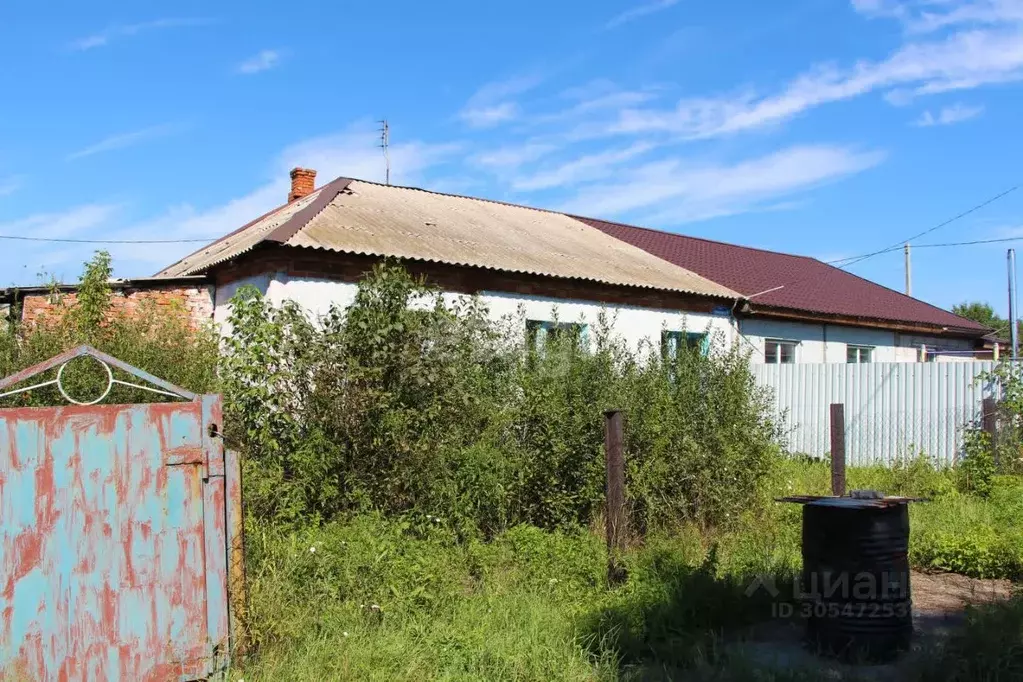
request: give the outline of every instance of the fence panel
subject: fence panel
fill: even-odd
[[[976,361],[949,363],[887,363],[865,364],[824,363],[781,365],[753,365],[752,372],[758,384],[772,390],[775,401],[776,415],[782,427],[789,452],[823,456],[829,452],[829,404],[837,402],[845,403],[847,456],[850,464],[888,463],[912,457],[921,451],[938,463],[954,464],[961,446],[963,427],[981,416],[983,398],[993,396],[994,386],[978,379],[981,374],[994,368],[994,362]]]

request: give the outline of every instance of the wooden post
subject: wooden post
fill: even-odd
[[[846,458],[844,404],[840,403],[830,404],[831,454],[831,471],[832,495],[841,496],[846,493]]]
[[[619,584],[625,580],[626,576],[625,570],[620,561],[627,537],[627,521],[625,505],[625,482],[622,415],[621,410],[609,410],[604,413],[605,421],[606,487],[606,526],[608,557],[608,582],[612,585]]]

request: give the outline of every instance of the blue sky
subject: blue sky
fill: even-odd
[[[1022,181],[1023,0],[796,0],[791,2],[660,0],[486,3],[437,1],[376,3],[6,3],[0,14],[0,93],[0,234],[91,239],[217,238],[285,200],[291,166],[316,167],[321,183],[339,175],[383,179],[376,120],[386,116],[391,126],[392,182],[555,208],[829,260],[875,251],[941,222]],[[987,300],[1005,311],[1005,245],[920,249],[913,254],[914,295],[944,307],[969,299]],[[0,240],[0,285],[38,283],[40,273],[73,280],[95,247]],[[918,241],[922,244],[1023,235],[1022,189]],[[149,275],[196,247],[188,244],[110,246],[120,276]],[[903,281],[901,249],[855,265],[851,271],[900,290]]]

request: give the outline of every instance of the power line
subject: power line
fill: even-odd
[[[214,241],[217,238],[166,239],[168,240],[117,240],[109,239],[105,240],[93,239],[53,238],[21,236],[7,235],[0,235],[0,239],[5,240],[13,240],[38,242],[90,244],[164,244],[187,243],[206,243]]]
[[[1018,184],[962,212],[951,218],[906,239],[900,240],[894,245],[859,256],[855,256],[824,262],[829,265],[842,264],[835,266],[839,269],[844,269],[873,257],[903,248],[906,243],[946,226],[983,208],[1017,190],[1022,185]],[[747,297],[751,298],[814,278],[810,276],[797,279]],[[924,245],[930,247],[935,247],[943,245]],[[986,240],[978,240],[978,243],[984,243]],[[959,245],[950,243],[948,245]]]
[[[928,244],[919,244],[913,245],[913,249],[928,248],[933,248],[978,245],[1019,241],[1023,241],[1023,236],[1016,237],[998,238],[957,242],[938,243]],[[863,258],[863,256],[852,256],[848,257],[824,262],[833,266],[834,264]],[[904,247],[900,246],[892,247],[880,252],[873,252],[879,255],[885,253],[896,251]]]
[[[906,239],[899,240],[895,245],[857,257],[840,267],[845,268],[873,257],[900,248],[918,238],[935,231],[975,212],[1019,189],[1020,183],[1012,187],[957,215],[945,221],[912,236]],[[851,260],[849,259],[839,259],[842,260]]]

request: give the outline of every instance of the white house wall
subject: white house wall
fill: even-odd
[[[755,363],[764,363],[765,341],[770,340],[796,341],[796,363],[846,363],[848,345],[868,346],[872,348],[872,363],[895,362],[914,362],[919,360],[921,346],[926,345],[929,350],[959,351],[958,355],[938,355],[938,361],[974,360],[964,352],[973,348],[971,340],[900,334],[895,332],[872,328],[816,324],[764,319],[743,319],[740,323],[741,332],[753,354],[752,358]]]
[[[749,318],[741,320],[738,334],[733,320],[726,314],[717,315],[631,306],[606,306],[590,301],[555,299],[485,290],[479,297],[495,321],[522,316],[526,319],[543,321],[580,322],[594,326],[603,310],[613,321],[613,330],[635,349],[645,339],[657,342],[663,329],[696,332],[709,332],[729,345],[738,339],[751,354],[753,363],[764,363],[764,343],[769,339],[796,341],[796,363],[846,363],[847,345],[863,345],[873,348],[872,362],[916,362],[919,358],[921,345],[948,350],[967,351],[973,346],[970,340],[908,335],[878,329],[802,323],[791,321]],[[252,285],[276,305],[291,299],[314,315],[324,315],[334,304],[345,308],[354,302],[358,285],[324,278],[290,277],[282,273],[267,273],[217,287],[214,315],[214,321],[222,325],[222,333],[229,334],[226,322],[230,314],[230,298],[244,285]],[[939,356],[938,361],[973,359],[963,354]],[[445,294],[449,301],[460,295]]]
[[[574,322],[595,326],[601,313],[606,311],[615,333],[625,339],[634,350],[643,339],[659,342],[662,329],[717,334],[726,345],[735,340],[735,328],[728,314],[685,313],[632,306],[608,305],[587,301],[557,299],[490,291],[485,291],[479,297],[494,321],[511,319],[517,322],[520,316],[526,320]],[[230,314],[230,299],[242,285],[253,285],[273,303],[278,305],[287,300],[295,301],[312,314],[318,316],[327,313],[332,305],[347,307],[354,302],[358,285],[323,278],[289,277],[280,273],[272,273],[264,276],[248,278],[217,289],[217,300],[214,321],[224,326]],[[462,295],[449,293],[444,296],[449,302]]]
[[[643,340],[649,340],[659,344],[662,330],[681,331],[700,333],[708,332],[715,338],[720,338],[723,344],[730,345],[735,337],[735,329],[730,316],[656,309],[631,306],[605,306],[595,302],[572,300],[563,300],[497,292],[483,292],[480,297],[494,319],[516,318],[521,314],[528,320],[549,321],[556,318],[559,322],[580,322],[591,326],[596,324],[601,312],[605,312],[616,334],[624,339],[632,349],[637,349]]]

